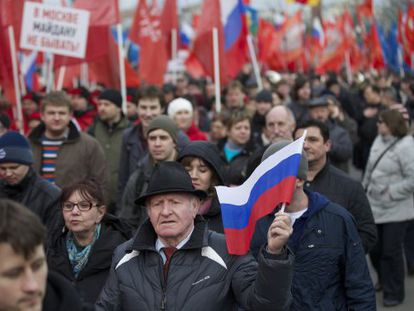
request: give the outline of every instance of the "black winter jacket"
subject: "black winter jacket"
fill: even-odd
[[[241,151],[241,153],[236,156],[229,162],[226,159],[224,149],[227,139],[219,141],[217,146],[220,151],[220,155],[223,160],[225,164],[224,170],[226,178],[226,183],[230,185],[241,185],[248,177],[247,173],[247,169],[250,157],[259,146],[252,140],[249,141]]]
[[[348,210],[352,214],[356,221],[357,229],[362,241],[362,244],[366,253],[370,251],[375,244],[377,239],[377,232],[372,213],[370,204],[361,183],[356,181],[340,170],[331,165],[327,162],[320,172],[315,176],[313,181],[307,181],[304,188],[321,193],[331,201],[340,205]]]
[[[81,311],[92,310],[83,305],[75,289],[70,282],[56,272],[50,271],[48,272],[46,292],[45,296],[43,300],[43,311]]]
[[[16,185],[9,185],[4,180],[0,180],[0,198],[7,198],[18,202],[26,206],[37,215],[39,216],[43,224],[47,226],[48,230],[52,230],[57,218],[58,214],[60,211],[59,207],[60,189],[56,186],[40,177],[34,170],[33,168],[29,168],[29,171],[20,183]]]
[[[291,300],[290,291],[293,257],[286,248],[284,253],[278,256],[273,256],[262,250],[259,256],[258,266],[251,254],[243,256],[231,256],[227,252],[224,236],[208,230],[206,224],[200,217],[196,217],[194,230],[188,242],[173,254],[170,261],[168,277],[165,283],[163,276],[163,267],[162,258],[155,248],[157,236],[149,220],[143,224],[134,238],[120,246],[115,252],[109,278],[96,305],[96,310],[134,310],[147,311],[158,310],[203,311],[234,310],[236,304],[248,310],[287,310]]]
[[[73,283],[83,302],[91,304],[94,304],[107,278],[111,264],[112,256],[115,248],[129,239],[132,235],[128,228],[116,218],[110,214],[106,214],[103,219],[100,236],[93,245],[86,265],[76,280],[69,259],[66,247],[66,240],[67,230],[62,230],[60,234],[54,235],[48,243],[47,256],[48,265],[49,269],[57,272],[68,280]]]
[[[376,300],[363,249],[352,216],[343,208],[329,201],[323,196],[315,192],[306,191],[309,200],[308,209],[300,218],[295,221],[293,228],[293,233],[288,243],[295,255],[294,272],[292,290],[293,302],[290,310],[344,310],[363,311],[376,310]],[[253,254],[258,254],[259,250],[266,241],[267,237],[267,231],[274,218],[274,212],[260,219],[257,223],[251,243],[251,250]]]

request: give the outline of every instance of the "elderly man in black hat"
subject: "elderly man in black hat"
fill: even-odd
[[[145,204],[149,218],[140,228],[134,238],[118,247],[114,255],[110,275],[96,304],[96,310],[214,310],[233,310],[237,305],[248,310],[285,310],[289,307],[291,299],[290,292],[293,258],[288,249],[284,246],[291,233],[290,220],[286,214],[278,214],[268,232],[267,244],[259,252],[258,265],[250,254],[243,256],[233,256],[228,254],[224,236],[208,230],[206,223],[197,213],[200,205],[200,200],[206,196],[205,192],[194,189],[190,177],[182,165],[176,162],[160,162],[153,170],[146,193],[140,196],[137,201]]]

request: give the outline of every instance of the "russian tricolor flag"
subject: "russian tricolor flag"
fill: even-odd
[[[242,0],[227,0],[225,1],[221,0],[221,15],[224,31],[224,49],[226,60],[227,71],[230,76],[234,77],[238,74],[242,67],[248,60],[248,52],[246,40],[247,32],[247,24],[245,14],[245,9]]]
[[[254,232],[255,226],[257,220],[272,212],[279,203],[290,203],[294,190],[306,133],[303,136],[269,157],[259,165],[248,179],[241,186],[233,187],[218,186],[216,189],[221,206],[222,216],[227,246],[229,253],[236,255],[245,255],[249,250],[250,242]]]

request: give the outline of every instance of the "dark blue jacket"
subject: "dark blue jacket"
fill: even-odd
[[[288,244],[295,255],[294,272],[292,289],[293,301],[291,310],[376,310],[375,295],[368,270],[363,248],[356,227],[354,219],[343,207],[331,202],[319,193],[306,191],[309,201],[308,210],[294,223],[293,232]],[[255,257],[262,245],[266,243],[268,229],[274,218],[274,213],[264,217],[257,222],[251,245],[251,251]]]

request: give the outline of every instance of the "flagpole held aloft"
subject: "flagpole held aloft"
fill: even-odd
[[[173,63],[175,63],[177,59],[177,29],[175,28],[171,30],[171,55]],[[176,84],[177,80],[177,72],[178,71],[174,70],[173,71],[172,79],[174,84]]]
[[[249,33],[247,36],[247,40],[249,51],[249,52],[253,66],[253,68],[257,83],[258,87],[258,89],[260,92],[263,88],[262,77],[261,79],[260,71],[254,47],[253,40],[252,36]]]
[[[127,99],[126,88],[126,80],[125,71],[124,54],[123,39],[122,30],[122,26],[119,22],[116,26],[117,30],[118,47],[119,61],[120,86],[120,90],[122,97],[123,101],[122,102],[122,111],[126,116],[127,112],[127,104],[126,97]]]
[[[215,109],[217,113],[221,113],[221,95],[220,74],[219,46],[218,35],[218,30],[215,26],[212,31],[213,41],[213,52],[214,68],[214,72],[215,94]]]
[[[56,88],[58,91],[62,90],[63,86],[64,79],[66,71],[66,66],[62,66],[59,68],[58,79]]]
[[[21,101],[20,84],[19,86],[18,70],[16,50],[15,42],[14,37],[14,31],[13,26],[9,26],[8,29],[9,40],[11,57],[12,61],[13,80],[15,91],[16,103],[17,113],[17,117],[19,125],[19,131],[22,135],[23,133],[23,118]]]

